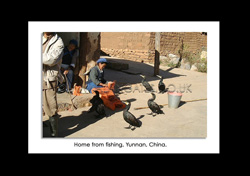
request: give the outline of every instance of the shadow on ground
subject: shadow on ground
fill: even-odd
[[[154,76],[153,77],[154,71],[154,67],[155,66],[144,63],[128,60],[124,59],[112,58],[107,58],[108,61],[121,63],[125,63],[129,65],[129,69],[127,70],[118,71],[116,70],[106,69],[105,74],[105,79],[108,80],[116,80],[118,84],[132,84],[141,83],[142,79],[143,78],[139,76],[141,75],[139,74],[146,75],[146,79],[148,82],[157,80],[161,80],[158,77]],[[172,73],[170,72],[175,68],[169,68],[165,70],[159,69],[159,75],[163,76],[164,79],[169,79],[182,76],[187,76],[185,75],[184,75]]]
[[[154,66],[143,63],[122,59],[108,58],[108,59],[116,62],[120,62],[129,64],[129,69],[124,71],[118,71],[109,69],[105,69],[105,80],[112,81],[116,80],[116,86],[123,90],[130,89],[122,86],[127,85],[141,83],[142,79],[139,74],[146,75],[146,79],[150,84],[150,81],[160,80],[159,77],[153,76],[154,70]],[[78,115],[73,115],[65,116],[59,119],[59,128],[58,137],[66,137],[95,123],[102,119],[102,118],[96,118],[97,112],[87,113],[87,111],[83,111]],[[160,69],[158,74],[164,77],[164,79],[169,79],[182,76],[187,76],[185,75],[170,73],[173,68],[169,68],[165,70]],[[43,128],[43,137],[50,137],[50,133],[48,125],[49,125],[49,121],[47,120],[43,122],[48,126]],[[123,109],[118,109],[114,111],[110,110],[111,109],[106,108],[107,117],[102,117],[104,118],[108,118],[114,114],[118,112],[123,111]],[[158,91],[158,85],[154,85],[154,91]],[[130,102],[137,100],[135,99],[129,99]],[[138,120],[144,117],[142,114],[138,119]],[[181,106],[186,103],[183,102],[179,105]]]
[[[114,114],[118,112],[125,110],[123,109],[117,109],[114,111],[110,109],[106,108],[105,107],[105,111],[107,115],[107,117],[97,117],[98,114],[95,112],[88,113],[87,111],[82,111],[81,114],[76,116],[74,115],[65,116],[61,118],[59,118],[58,125],[59,126],[58,130],[58,137],[65,137],[70,135],[89,126],[90,125],[95,123],[104,118],[108,118]],[[47,121],[44,121],[45,125],[43,128],[43,137],[50,137],[49,122],[49,120],[45,120]],[[128,101],[132,102],[136,100],[136,99],[132,98],[134,99],[128,99],[124,101]]]

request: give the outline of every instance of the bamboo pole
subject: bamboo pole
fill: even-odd
[[[207,100],[207,98],[203,98],[205,99],[198,99],[192,100],[182,101],[186,103],[187,102],[191,102],[200,101]],[[146,109],[149,108],[148,106],[146,107],[142,107],[134,108],[134,110]],[[161,106],[165,106],[169,104],[161,104],[163,105],[158,105]]]

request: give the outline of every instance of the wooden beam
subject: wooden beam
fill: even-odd
[[[78,85],[84,87],[82,88],[86,88],[86,76],[84,74],[86,71],[87,66],[86,55],[87,50],[86,46],[87,48],[86,42],[87,44],[87,32],[80,32],[80,37],[79,54],[79,73],[78,75],[80,79],[78,79],[77,84]]]
[[[154,76],[159,75],[159,71],[160,59],[159,60],[160,56],[160,32],[155,32],[155,51],[154,66]]]

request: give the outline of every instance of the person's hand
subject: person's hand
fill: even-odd
[[[69,71],[70,70],[65,70],[63,74],[67,75]]]
[[[104,86],[102,87],[107,87],[109,85],[101,83],[98,85]]]
[[[64,72],[66,70],[62,67],[61,66],[61,71]]]

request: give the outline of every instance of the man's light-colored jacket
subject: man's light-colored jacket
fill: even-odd
[[[56,33],[50,40],[46,47],[42,57],[43,67],[43,80],[47,82],[47,86],[48,84],[49,86],[48,81],[57,81],[61,82],[63,81],[63,77],[61,74],[60,70],[62,61],[64,45],[62,40]],[[44,45],[44,42],[47,40],[45,39],[47,38],[43,37],[42,41]]]

